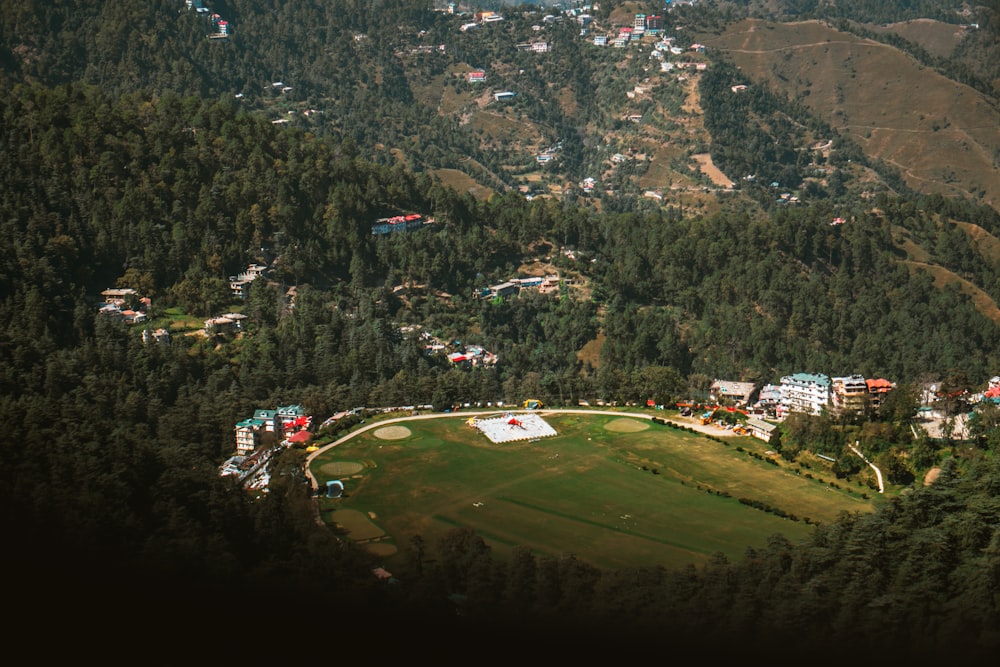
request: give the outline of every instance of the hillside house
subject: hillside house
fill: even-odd
[[[494,100],[498,102],[510,101],[514,99],[517,93],[510,91],[501,91],[493,94]]]
[[[147,318],[145,312],[129,309],[120,310],[120,316],[126,324],[133,324],[145,322]]]
[[[751,382],[730,381],[715,379],[709,389],[712,400],[719,402],[726,401],[730,401],[735,405],[740,406],[744,406],[748,405],[756,388],[755,384]]]
[[[255,451],[260,444],[260,438],[266,424],[263,420],[251,418],[253,419],[246,419],[236,424],[235,429],[235,439],[237,455],[245,456]]]
[[[764,415],[771,414],[779,421],[784,418],[786,412],[784,407],[781,402],[781,387],[778,385],[766,384],[760,390],[757,397],[757,401],[753,405],[754,411]]]
[[[839,414],[863,414],[869,405],[869,394],[867,382],[863,376],[856,374],[851,376],[831,378],[831,390],[832,405]]]
[[[746,420],[745,426],[753,437],[757,438],[765,442],[769,442],[777,429],[777,425],[769,423],[759,419],[751,417]]]
[[[545,294],[555,291],[558,291],[563,283],[564,282],[558,275],[548,275],[543,278],[542,282],[537,286],[540,293]],[[564,281],[566,282],[573,282],[571,281]]]
[[[279,406],[275,411],[275,418],[276,424],[280,424],[282,430],[285,434],[292,433],[309,428],[312,422],[311,416],[307,414],[302,406],[297,404],[285,406]]]
[[[421,214],[409,214],[377,219],[372,226],[372,235],[384,235],[402,232],[407,232],[422,228],[426,221]]]
[[[135,289],[129,288],[110,288],[100,292],[105,304],[114,305],[121,307],[134,300],[138,300],[138,293]]]
[[[636,97],[645,96],[649,89],[645,86],[639,85],[635,85],[632,91],[626,91],[627,98],[631,99],[635,99]]]
[[[234,276],[230,276],[229,280],[231,292],[235,298],[245,299],[248,285],[254,280],[264,275],[267,269],[265,265],[254,264],[249,264],[246,270]]]
[[[265,432],[275,432],[276,428],[276,419],[277,411],[272,409],[257,409],[254,413],[253,420],[261,420]]]
[[[547,41],[541,40],[539,41],[531,42],[531,50],[535,53],[545,53],[549,51],[549,45]]]
[[[607,46],[607,35],[595,35],[593,38],[593,44],[596,46]]]
[[[240,313],[228,313],[218,317],[206,319],[204,323],[205,334],[230,334],[242,331],[247,316]]]
[[[789,412],[800,412],[813,415],[819,415],[830,403],[830,378],[823,374],[797,373],[795,374],[781,377],[781,402]]]
[[[481,70],[477,70],[467,73],[467,81],[470,83],[480,83],[486,81],[486,73]]]
[[[880,407],[886,395],[896,387],[895,383],[883,378],[870,378],[866,380],[866,385],[869,396],[869,400],[873,409],[877,411]]]
[[[479,291],[480,298],[504,298],[508,296],[512,296],[518,294],[520,287],[519,283],[512,281],[508,281],[502,283],[490,286]]]
[[[155,343],[165,345],[169,344],[170,340],[170,335],[168,329],[160,328],[155,330],[144,329],[142,333],[142,339],[144,344]]]

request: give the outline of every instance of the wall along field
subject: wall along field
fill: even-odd
[[[321,487],[331,478],[344,480],[345,496],[335,499],[319,498],[323,519],[350,532],[357,521],[339,521],[338,516],[366,515],[378,529],[364,532],[383,536],[367,543],[391,565],[392,555],[418,533],[430,544],[454,526],[472,527],[502,559],[517,545],[531,546],[536,553],[556,556],[571,553],[600,567],[701,564],[718,551],[737,560],[748,546],[762,547],[777,532],[796,542],[814,529],[806,520],[831,523],[841,512],[871,512],[873,503],[842,479],[837,488],[831,487],[834,475],[818,473],[810,480],[794,465],[764,455],[766,444],[747,437],[729,437],[723,442],[639,418],[542,413],[559,435],[533,441],[494,444],[460,416],[408,422],[409,436],[384,440],[371,430],[321,455],[311,465]],[[354,463],[350,477],[328,475],[334,463]],[[798,517],[797,521],[740,502],[741,497]]]

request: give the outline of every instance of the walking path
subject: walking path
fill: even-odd
[[[882,474],[879,468],[869,461],[858,448],[856,443],[852,445],[847,446],[868,465],[873,469],[876,475],[879,489],[879,493],[884,493],[884,487]]]

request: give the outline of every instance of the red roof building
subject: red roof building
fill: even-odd
[[[304,444],[309,442],[312,438],[312,434],[307,430],[303,429],[295,433],[288,438],[288,441],[294,444]]]

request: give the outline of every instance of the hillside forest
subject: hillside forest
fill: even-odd
[[[0,513],[19,627],[57,627],[74,651],[95,649],[115,635],[111,656],[174,664],[197,646],[205,654],[261,660],[316,616],[371,649],[392,626],[400,657],[435,633],[454,639],[455,654],[517,655],[507,636],[587,657],[645,655],[664,642],[713,655],[938,658],[975,661],[1000,647],[1000,407],[979,408],[966,441],[932,439],[910,427],[924,385],[935,382],[949,415],[971,410],[960,397],[981,389],[1000,368],[1000,212],[972,187],[922,191],[881,158],[780,89],[763,85],[732,95],[746,73],[722,54],[691,85],[702,113],[679,125],[680,93],[665,90],[648,106],[663,132],[651,140],[589,91],[624,90],[643,64],[584,51],[575,22],[552,23],[550,38],[566,47],[542,67],[526,67],[496,39],[459,40],[455,19],[426,2],[228,0],[208,5],[235,24],[232,40],[206,39],[204,20],[178,0],[98,2],[1,2],[0,11],[0,418],[9,426],[0,446]],[[460,528],[436,545],[413,540],[399,587],[387,587],[370,575],[378,559],[316,522],[299,449],[282,454],[269,493],[256,498],[216,472],[233,447],[233,425],[258,408],[295,403],[322,417],[357,406],[433,405],[539,398],[554,406],[585,400],[667,404],[703,396],[715,377],[767,384],[795,371],[890,378],[897,386],[881,411],[852,418],[797,417],[782,426],[780,454],[791,459],[804,449],[837,458],[855,440],[888,471],[898,491],[870,515],[846,515],[797,545],[778,535],[736,563],[720,557],[703,568],[601,571],[573,555],[547,558],[519,548],[510,562],[494,558],[482,537]],[[643,197],[650,162],[635,159],[595,198],[561,186],[602,168],[608,151],[688,134],[685,157],[707,150],[727,174],[758,173],[756,181],[715,193],[681,161],[671,167],[685,194]],[[504,145],[487,125],[463,124],[422,101],[428,87],[471,96],[456,67],[487,65],[504,77],[526,69],[513,115],[525,141]],[[859,3],[855,14],[827,3],[768,3],[767,20],[841,19],[863,25],[917,18],[949,19],[936,3]],[[149,300],[149,325],[172,331],[166,345],[143,343],[142,327],[98,314],[101,291],[130,287]],[[678,9],[665,23],[710,32],[766,12],[753,2]],[[418,332],[484,346],[501,359],[495,366],[463,368],[427,353]],[[996,104],[992,66],[959,51],[936,66]],[[538,174],[549,196],[527,198],[514,165],[533,162],[531,146],[561,142],[559,164]],[[541,273],[558,273],[562,290],[500,299],[476,298],[482,287]],[[374,220],[412,211],[434,221],[406,234],[373,235]],[[248,316],[241,335],[197,335],[200,322],[231,310]],[[800,147],[826,137],[836,178],[809,180],[818,164]],[[229,278],[256,262],[269,268],[242,299],[233,298]],[[267,622],[279,640],[222,645],[220,638]],[[530,29],[541,10],[504,6],[506,30]],[[594,9],[595,20],[610,21],[653,6],[613,2]],[[800,204],[779,204],[771,182],[796,183]],[[444,175],[460,169],[479,189],[457,188]],[[975,8],[984,41],[996,14]],[[294,105],[271,85],[293,79]],[[446,44],[446,57],[410,47]],[[930,468],[941,470],[934,485],[920,483]]]

